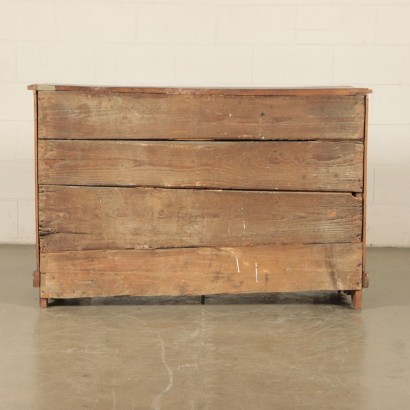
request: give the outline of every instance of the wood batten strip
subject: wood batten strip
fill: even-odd
[[[363,183],[363,144],[358,142],[331,142],[327,141],[307,142],[280,142],[276,141],[254,142],[157,142],[101,141],[40,140],[39,145],[40,184],[122,186],[142,186],[188,188],[206,188],[268,190],[319,191],[332,191],[361,192]]]
[[[327,193],[207,190],[139,188],[79,187],[51,186],[40,186],[39,198],[40,218],[40,240],[42,253],[66,250],[106,249],[131,249],[216,246],[253,246],[283,243],[308,243],[357,242],[361,241],[362,199],[346,193]]]
[[[146,94],[169,94],[176,95],[180,94],[185,95],[189,94],[202,95],[222,95],[241,96],[245,95],[250,96],[308,96],[312,97],[319,96],[343,96],[362,95],[373,92],[367,88],[341,87],[307,87],[299,88],[295,87],[289,88],[272,87],[266,88],[222,88],[218,87],[208,88],[195,88],[191,87],[187,88],[175,87],[136,87],[114,86],[91,86],[48,84],[33,84],[28,86],[28,90],[47,91],[65,91],[88,92],[103,92],[110,93],[114,92],[118,93],[123,92]]]
[[[363,95],[336,96],[331,95],[312,98],[307,95],[285,96],[272,96],[244,95],[240,98],[230,95],[180,94],[147,94],[114,92],[106,93],[67,91],[41,91],[39,95],[39,138],[65,139],[172,139],[259,140],[278,140],[343,139],[352,140],[363,139],[363,122],[364,112]]]
[[[190,295],[233,293],[284,292],[293,291],[361,289],[361,244],[320,244],[318,245],[289,245],[249,247],[175,249],[162,250],[96,251],[63,252],[42,254],[42,298],[69,298],[125,295],[129,296]]]

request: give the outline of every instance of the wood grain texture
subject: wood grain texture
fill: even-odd
[[[358,192],[362,191],[363,177],[363,144],[356,142],[337,142],[321,141],[291,142],[273,141],[251,142],[157,142],[41,140],[39,144],[39,166],[40,184],[178,187],[199,187],[233,189],[299,190],[312,191],[343,191]]]
[[[185,95],[189,94],[210,95],[234,95],[239,96],[248,95],[277,96],[347,96],[367,94],[373,92],[367,88],[343,87],[319,87],[287,88],[220,88],[216,87],[212,88],[195,88],[191,87],[187,88],[173,87],[138,87],[116,86],[93,86],[38,84],[33,84],[28,86],[28,90],[49,91],[65,91],[88,92],[104,92],[108,93],[115,92],[131,93],[152,94],[169,94],[176,95],[181,94]]]
[[[366,273],[366,227],[367,205],[367,163],[368,141],[368,127],[369,105],[369,100],[368,95],[364,96],[365,106],[364,131],[364,140],[363,167],[363,212],[362,235],[363,250],[362,255],[363,276],[363,280],[367,279],[367,286],[369,282],[368,273]]]
[[[229,140],[237,139],[260,140],[363,139],[364,96],[328,96],[320,97],[298,96],[251,96],[205,95],[186,94],[188,95],[88,92],[58,91],[39,91],[39,138],[64,139],[194,139]]]
[[[359,290],[353,290],[351,295],[353,307],[356,310],[361,310],[362,306],[362,295],[363,291],[361,289]]]
[[[259,191],[222,191],[182,189],[87,187],[49,186],[40,186],[40,232],[42,253],[64,250],[100,249],[128,249],[215,246],[246,246],[280,243],[320,243],[361,241],[362,201],[348,193],[291,193]]]
[[[33,287],[38,288],[40,287],[40,250],[39,227],[39,217],[38,194],[39,169],[38,164],[38,100],[38,92],[33,90],[34,108],[34,128],[33,132],[34,138],[34,170],[35,184],[34,188],[35,198],[35,233],[36,265],[36,269],[37,275],[33,274]]]
[[[42,254],[42,286],[41,293],[43,298],[63,298],[132,295],[148,296],[161,295],[193,295],[231,293],[281,292],[294,291],[361,289],[361,243],[355,244],[312,245],[286,245],[259,247],[200,248],[155,250],[103,251],[87,251],[52,253]]]
[[[368,89],[343,88],[293,89],[254,89],[74,86],[66,85],[34,85],[36,120],[36,171],[39,260],[40,304],[46,306],[49,298],[112,296],[204,295],[209,294],[333,290],[349,290],[356,308],[361,306],[365,254],[366,168]]]
[[[40,286],[40,274],[39,270],[34,270],[32,276],[32,283],[34,288],[39,288]]]
[[[37,120],[37,92],[33,90],[34,114],[34,127],[33,131],[34,141],[34,167],[35,189],[35,216],[36,238],[36,243],[38,246],[38,208],[38,177],[39,179],[38,170],[38,146],[37,125],[38,121]],[[39,250],[37,245],[36,247],[36,257],[37,269],[39,269]]]

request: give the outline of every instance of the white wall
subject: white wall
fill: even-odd
[[[410,0],[328,0],[220,0],[98,1],[58,0],[21,2],[0,0],[0,242],[30,243],[34,242],[33,119],[32,95],[25,87],[33,82],[121,85],[255,86],[351,85],[372,87],[374,91],[371,100],[369,145],[368,242],[374,245],[410,246]]]

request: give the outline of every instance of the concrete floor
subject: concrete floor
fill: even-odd
[[[368,249],[368,262],[371,284],[365,292],[363,312],[352,311],[349,298],[321,293],[289,295],[259,295],[236,297],[211,297],[201,306],[198,298],[147,298],[74,301],[44,310],[38,308],[37,291],[31,287],[31,273],[34,268],[34,246],[0,246],[0,409],[8,409],[236,409],[296,409],[410,410],[410,249]]]

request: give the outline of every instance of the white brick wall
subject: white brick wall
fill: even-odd
[[[34,234],[33,143],[32,137],[33,105],[31,93],[26,90],[27,84],[35,82],[123,85],[252,86],[304,86],[343,85],[366,86],[374,89],[371,101],[369,136],[368,241],[374,245],[410,246],[410,0],[179,0],[103,0],[41,0],[11,1],[0,0],[0,242],[33,243]]]
[[[142,3],[137,6],[137,40],[143,43],[156,44],[211,44],[215,42],[216,38],[216,6],[207,4],[180,4],[176,1],[175,4],[170,4],[156,3],[150,4]]]
[[[297,7],[297,34],[298,42],[305,44],[370,44],[374,42],[375,38],[376,8],[372,6],[362,6],[354,4],[347,5],[324,6],[320,5]]]
[[[1,12],[0,13],[0,39],[13,41],[28,40],[46,40],[55,35],[55,30],[56,16],[54,2],[30,1],[23,2],[15,1],[0,1]]]
[[[268,86],[272,84],[279,86],[313,86],[319,84],[331,84],[333,75],[333,52],[332,48],[328,46],[308,45],[280,45],[276,46],[255,46],[254,57],[254,66],[253,79],[255,84],[264,86]]]
[[[220,6],[218,9],[218,22],[217,41],[221,43],[236,44],[285,44],[295,43],[296,35],[295,25],[296,17],[296,8],[287,6],[278,7],[260,6],[256,5],[254,6],[239,6],[235,7],[229,6]]]
[[[175,82],[179,85],[188,85],[192,86],[198,84],[209,86],[216,84],[249,84],[252,80],[252,48],[245,46],[238,46],[234,45],[230,46],[197,46],[177,47],[175,50]]]
[[[59,42],[69,41],[70,42],[96,42],[100,43],[119,42],[132,42],[135,40],[136,24],[136,10],[134,5],[125,3],[85,2],[62,1],[56,3],[56,40]]]

